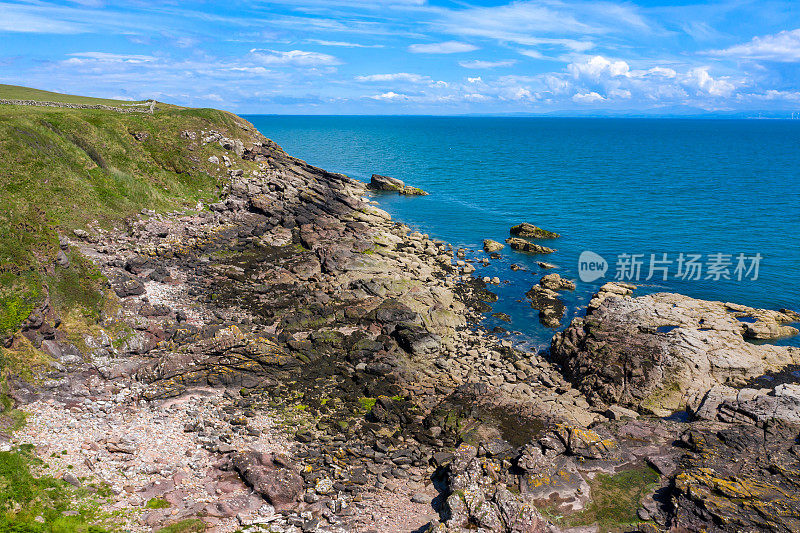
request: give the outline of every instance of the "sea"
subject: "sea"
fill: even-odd
[[[542,326],[524,294],[545,274],[553,271],[576,282],[576,291],[562,293],[567,309],[561,328],[584,311],[590,298],[604,282],[618,280],[637,285],[636,294],[665,291],[762,308],[800,310],[800,148],[800,121],[727,119],[495,117],[367,116],[290,116],[252,115],[244,117],[289,153],[319,167],[368,182],[372,173],[392,176],[429,192],[428,196],[408,197],[390,193],[375,195],[380,207],[413,229],[466,249],[468,258],[478,260],[488,257],[481,248],[484,238],[504,242],[511,226],[525,221],[562,235],[558,239],[534,242],[556,249],[554,254],[534,256],[505,249],[485,267],[478,263],[475,275],[501,278],[501,284],[488,287],[500,297],[482,322],[488,329],[504,328],[509,339],[533,349],[546,349],[555,330]],[[776,344],[800,346],[799,336],[780,340]],[[537,264],[543,260],[557,266],[547,271]],[[493,316],[505,312],[511,322]],[[514,272],[512,263],[525,268]]]

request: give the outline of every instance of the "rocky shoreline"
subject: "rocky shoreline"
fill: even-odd
[[[236,133],[182,130],[178,136],[190,149],[214,147],[219,152],[207,160],[226,183],[222,202],[164,215],[147,211],[114,230],[92,226],[61,237],[62,263],[73,249],[90,259],[111,283],[115,303],[103,311],[99,326],[69,339],[59,331],[61,321],[47,301],[23,326],[24,337],[55,360],[41,380],[15,380],[12,395],[31,416],[27,426],[13,435],[13,444],[32,444],[53,474],[74,485],[98,484],[111,488],[106,506],[123,518],[125,531],[151,531],[184,521],[201,520],[209,531],[508,531],[800,531],[800,386],[750,389],[747,381],[800,360],[798,349],[747,343],[794,333],[795,314],[696,300],[678,295],[631,296],[631,287],[608,283],[591,302],[586,314],[554,337],[550,354],[523,352],[479,327],[480,316],[495,297],[470,263],[449,246],[397,223],[376,206],[365,184],[297,161],[242,121]],[[551,273],[528,294],[550,325],[560,321],[557,293],[575,286]],[[372,188],[421,194],[398,180],[376,175]],[[554,251],[514,236],[506,241],[513,250],[546,254]],[[537,238],[558,237],[529,224],[514,233]],[[485,245],[496,253],[503,245],[492,241]]]

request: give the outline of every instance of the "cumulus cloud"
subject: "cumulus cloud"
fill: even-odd
[[[260,49],[253,49],[249,51],[253,58],[264,65],[277,66],[315,67],[340,65],[341,61],[334,56],[322,53],[298,50],[293,50],[284,52],[280,51]]]
[[[597,81],[605,77],[609,77],[628,76],[630,68],[627,62],[619,60],[617,61],[612,61],[602,56],[593,56],[586,61],[581,63],[573,63],[568,66],[568,70],[575,79],[586,78]]]
[[[572,98],[573,101],[579,103],[593,103],[605,100],[605,98],[596,92],[588,92],[586,93],[576,93]]]
[[[684,79],[685,85],[695,88],[698,92],[707,94],[711,96],[730,96],[734,91],[736,87],[724,78],[715,79],[708,73],[709,67],[697,67],[689,71]]]
[[[368,97],[375,100],[390,101],[404,101],[409,99],[408,95],[396,93],[391,91],[381,94]]]
[[[425,44],[413,44],[408,47],[408,50],[413,53],[440,54],[444,54],[468,52],[478,50],[478,47],[467,43],[456,41],[446,41],[444,42]]]
[[[786,62],[800,62],[800,29],[795,29],[761,37],[754,37],[750,42],[733,46],[726,49],[709,51],[705,53],[717,57],[725,57],[765,61]]]
[[[357,76],[354,80],[364,82],[383,82],[404,81],[412,83],[426,83],[432,79],[428,76],[424,76],[417,74],[400,72],[402,73],[378,74]]]
[[[460,61],[459,64],[462,67],[472,69],[488,69],[495,68],[512,66],[516,64],[516,60],[489,61],[479,60],[471,60],[467,61]]]

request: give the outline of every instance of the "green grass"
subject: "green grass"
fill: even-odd
[[[572,527],[598,524],[602,533],[621,531],[626,530],[630,526],[642,522],[638,519],[637,512],[643,497],[650,491],[654,489],[659,480],[659,474],[650,467],[643,466],[638,468],[617,473],[613,475],[599,474],[590,483],[592,500],[583,511],[568,516],[563,520],[563,524]]]
[[[0,452],[0,531],[11,533],[101,533],[109,531],[106,526],[102,525],[106,518],[99,509],[100,502],[89,497],[89,492],[85,489],[77,489],[62,481],[49,476],[37,476],[32,472],[43,463],[33,455],[31,446],[25,446],[16,451],[8,452]]]
[[[134,103],[136,103],[132,101],[98,98],[71,95],[48,91],[19,86],[0,84],[0,99],[44,101],[53,102],[76,104],[117,106]]]
[[[145,508],[150,509],[162,509],[170,507],[170,503],[162,498],[152,498],[146,503]]]

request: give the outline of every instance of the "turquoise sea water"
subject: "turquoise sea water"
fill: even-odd
[[[525,221],[562,234],[560,239],[540,243],[558,249],[550,256],[527,256],[504,248],[501,259],[476,272],[481,275],[498,276],[506,282],[492,289],[501,297],[492,310],[512,316],[510,325],[488,316],[485,324],[522,332],[519,338],[541,347],[547,345],[553,332],[539,325],[537,312],[526,303],[524,294],[544,273],[535,262],[543,260],[558,265],[557,273],[577,281],[577,291],[564,294],[569,310],[562,325],[566,325],[602,283],[616,277],[619,254],[642,254],[640,292],[673,291],[704,299],[731,301],[757,307],[800,309],[800,248],[797,233],[800,216],[800,121],[667,119],[586,119],[558,118],[247,116],[248,120],[291,154],[323,168],[368,181],[372,172],[396,177],[431,193],[424,198],[382,194],[378,202],[396,219],[434,237],[474,250],[472,257],[485,257],[480,247],[484,237],[504,241],[511,225]],[[592,283],[579,281],[578,258],[585,249],[599,254],[609,263],[606,276]],[[676,278],[678,254],[701,254],[701,280]],[[730,254],[730,280],[708,278],[709,254]],[[748,267],[754,254],[762,254],[757,281],[751,273],[736,281],[737,254],[746,254]],[[667,253],[669,279],[663,282],[661,270],[648,282],[651,253],[659,260]],[[511,272],[511,263],[526,265],[527,271]],[[800,346],[800,338],[781,342]]]

